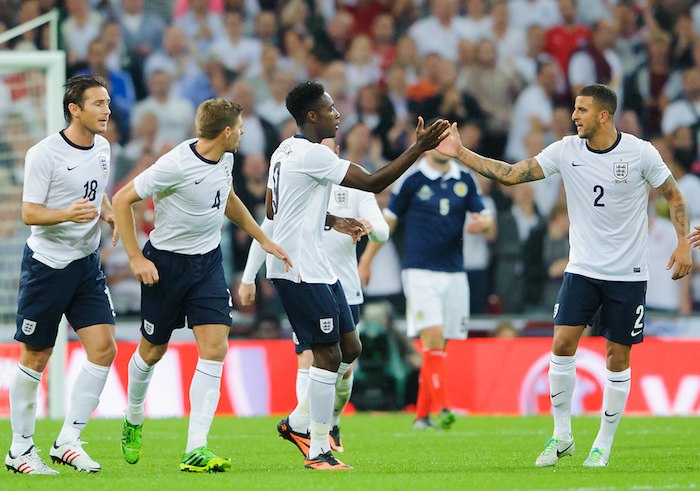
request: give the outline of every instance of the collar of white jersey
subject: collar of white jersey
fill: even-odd
[[[449,162],[450,165],[448,171],[444,173],[439,171],[431,166],[428,162],[426,157],[422,157],[418,163],[418,168],[429,180],[433,181],[439,179],[446,180],[451,178],[457,180],[461,177],[459,165],[451,158]]]

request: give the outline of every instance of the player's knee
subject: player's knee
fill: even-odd
[[[608,347],[606,351],[606,365],[607,369],[613,372],[617,372],[625,370],[630,366],[630,349],[619,349],[619,347]]]
[[[200,358],[208,360],[219,361],[223,362],[226,356],[228,348],[228,343],[227,342],[223,343],[218,343],[200,347]]]
[[[577,343],[572,342],[568,339],[564,337],[555,337],[553,341],[552,347],[552,351],[554,355],[561,356],[574,356],[576,352]]]
[[[360,340],[357,337],[353,342],[345,344],[342,348],[342,361],[345,363],[351,363],[361,355],[362,349],[362,345]]]
[[[313,347],[314,365],[315,367],[331,371],[337,371],[342,359],[341,351],[339,344],[333,345],[317,345]]]
[[[314,358],[312,351],[309,349],[307,349],[298,354],[298,368],[303,369],[307,369],[313,364]]]
[[[53,348],[46,348],[48,349],[36,350],[24,350],[20,358],[20,364],[37,372],[43,373],[48,363],[50,357],[53,351]]]
[[[90,349],[87,353],[90,362],[103,366],[111,366],[111,365],[115,358],[117,353],[117,346],[115,341],[112,339]]]

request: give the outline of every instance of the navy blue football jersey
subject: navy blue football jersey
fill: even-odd
[[[402,269],[414,268],[446,272],[455,272],[464,271],[463,263],[462,240],[466,214],[470,212],[480,212],[485,209],[476,185],[470,174],[455,162],[451,161],[448,172],[442,173],[430,166],[424,156],[395,186],[386,213],[405,223],[404,251],[402,262]]]

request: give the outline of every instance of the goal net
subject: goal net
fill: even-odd
[[[14,52],[1,50],[0,55],[0,343],[12,340],[15,330],[18,285],[23,248],[31,229],[21,221],[22,184],[24,179],[24,161],[26,150],[49,134],[61,130],[64,126],[62,108],[63,86],[65,82],[65,53],[57,51]],[[62,412],[62,387],[55,387],[56,395],[49,397],[51,417],[59,417]],[[61,353],[65,348],[65,339],[59,339],[58,349],[54,353],[59,364],[66,363]],[[10,377],[3,372],[0,376],[0,393],[8,389]],[[38,407],[40,416],[47,407],[40,398]],[[5,367],[4,359],[0,359],[0,366]],[[49,391],[52,395],[54,390],[49,383]],[[64,333],[58,338],[66,338]]]

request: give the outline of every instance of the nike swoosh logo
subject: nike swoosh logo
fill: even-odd
[[[641,328],[640,330],[636,330],[631,331],[631,336],[635,337],[640,334],[641,334],[643,330]]]
[[[86,422],[80,422],[76,420],[74,420],[73,423],[73,425],[85,425],[88,423]]]
[[[586,164],[577,164],[573,162],[571,163],[572,167],[584,166]]]
[[[197,185],[203,181],[205,178],[206,180],[206,177],[198,180],[196,180],[194,182],[194,184]]]
[[[28,439],[32,437],[33,435],[34,434],[26,435],[22,434],[21,437],[25,439]]]
[[[79,166],[72,166],[74,167],[67,166],[67,170],[70,171],[71,171],[78,167]]]
[[[561,450],[561,451],[557,449],[557,456],[558,458],[562,456],[565,452],[569,450],[573,444],[573,440],[572,443],[567,447],[563,450]]]
[[[559,395],[565,392],[566,391],[561,391],[555,394],[551,394],[550,392],[550,397],[553,398],[554,398]]]
[[[610,414],[606,411],[605,410],[604,415],[607,417],[611,418],[619,414],[619,412],[618,412],[611,414]]]

